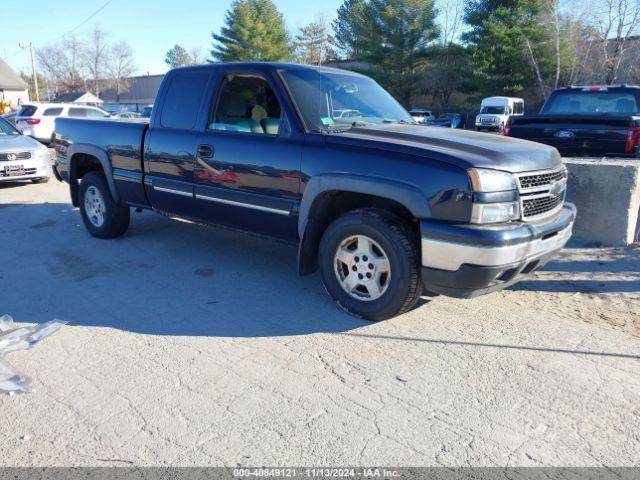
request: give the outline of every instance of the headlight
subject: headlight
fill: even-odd
[[[476,224],[499,223],[511,221],[519,218],[519,210],[517,202],[511,202],[507,203],[498,203],[476,204],[473,205],[472,210],[471,222]]]
[[[469,169],[468,172],[471,182],[473,192],[486,193],[508,191],[517,189],[515,177],[511,173],[496,170],[484,169]]]
[[[51,155],[48,149],[48,148],[43,146],[42,148],[38,148],[35,153],[35,157],[38,159],[45,160],[51,160]]]

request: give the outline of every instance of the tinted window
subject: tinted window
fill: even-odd
[[[57,116],[61,115],[63,109],[61,108],[49,108],[44,111],[43,116]]]
[[[77,118],[82,117],[86,117],[87,115],[87,109],[83,108],[70,108],[68,113],[69,117],[75,117]]]
[[[582,91],[560,91],[550,98],[549,102],[544,107],[543,113],[548,114],[632,114],[639,112],[636,96],[632,92],[616,91],[597,91],[584,90]]]
[[[187,130],[193,129],[196,123],[198,113],[207,84],[209,75],[205,73],[193,72],[182,72],[174,75],[172,79],[165,97],[161,115],[161,124],[163,127]]]
[[[30,105],[26,105],[21,108],[17,115],[17,116],[24,117],[30,117],[36,113],[37,107],[35,106]]]
[[[226,130],[262,134],[278,134],[280,126],[281,108],[278,99],[269,84],[264,78],[250,74],[244,75],[235,74],[227,75],[223,81],[216,108],[213,112],[209,122],[209,129]]]

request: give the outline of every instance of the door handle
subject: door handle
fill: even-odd
[[[214,150],[213,146],[205,144],[200,144],[197,149],[197,153],[198,157],[207,159],[212,158],[213,158],[214,154]]]

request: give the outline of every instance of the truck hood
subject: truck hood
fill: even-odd
[[[343,133],[327,135],[327,142],[402,153],[445,162],[466,169],[475,167],[501,170],[515,173],[556,168],[562,164],[559,152],[554,148],[546,145],[508,137],[477,132],[418,125],[396,124],[384,124],[353,128]]]

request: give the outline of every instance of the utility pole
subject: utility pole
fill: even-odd
[[[40,101],[39,95],[39,91],[35,62],[35,48],[33,42],[30,42],[30,48],[32,68],[32,75],[33,79],[36,98],[37,103],[38,102]]]
[[[35,48],[33,42],[29,42],[29,47],[31,56],[32,76],[34,89],[35,91],[36,101],[40,102],[39,94],[39,90],[35,62]],[[20,41],[19,46],[22,50],[26,49],[25,45]]]

